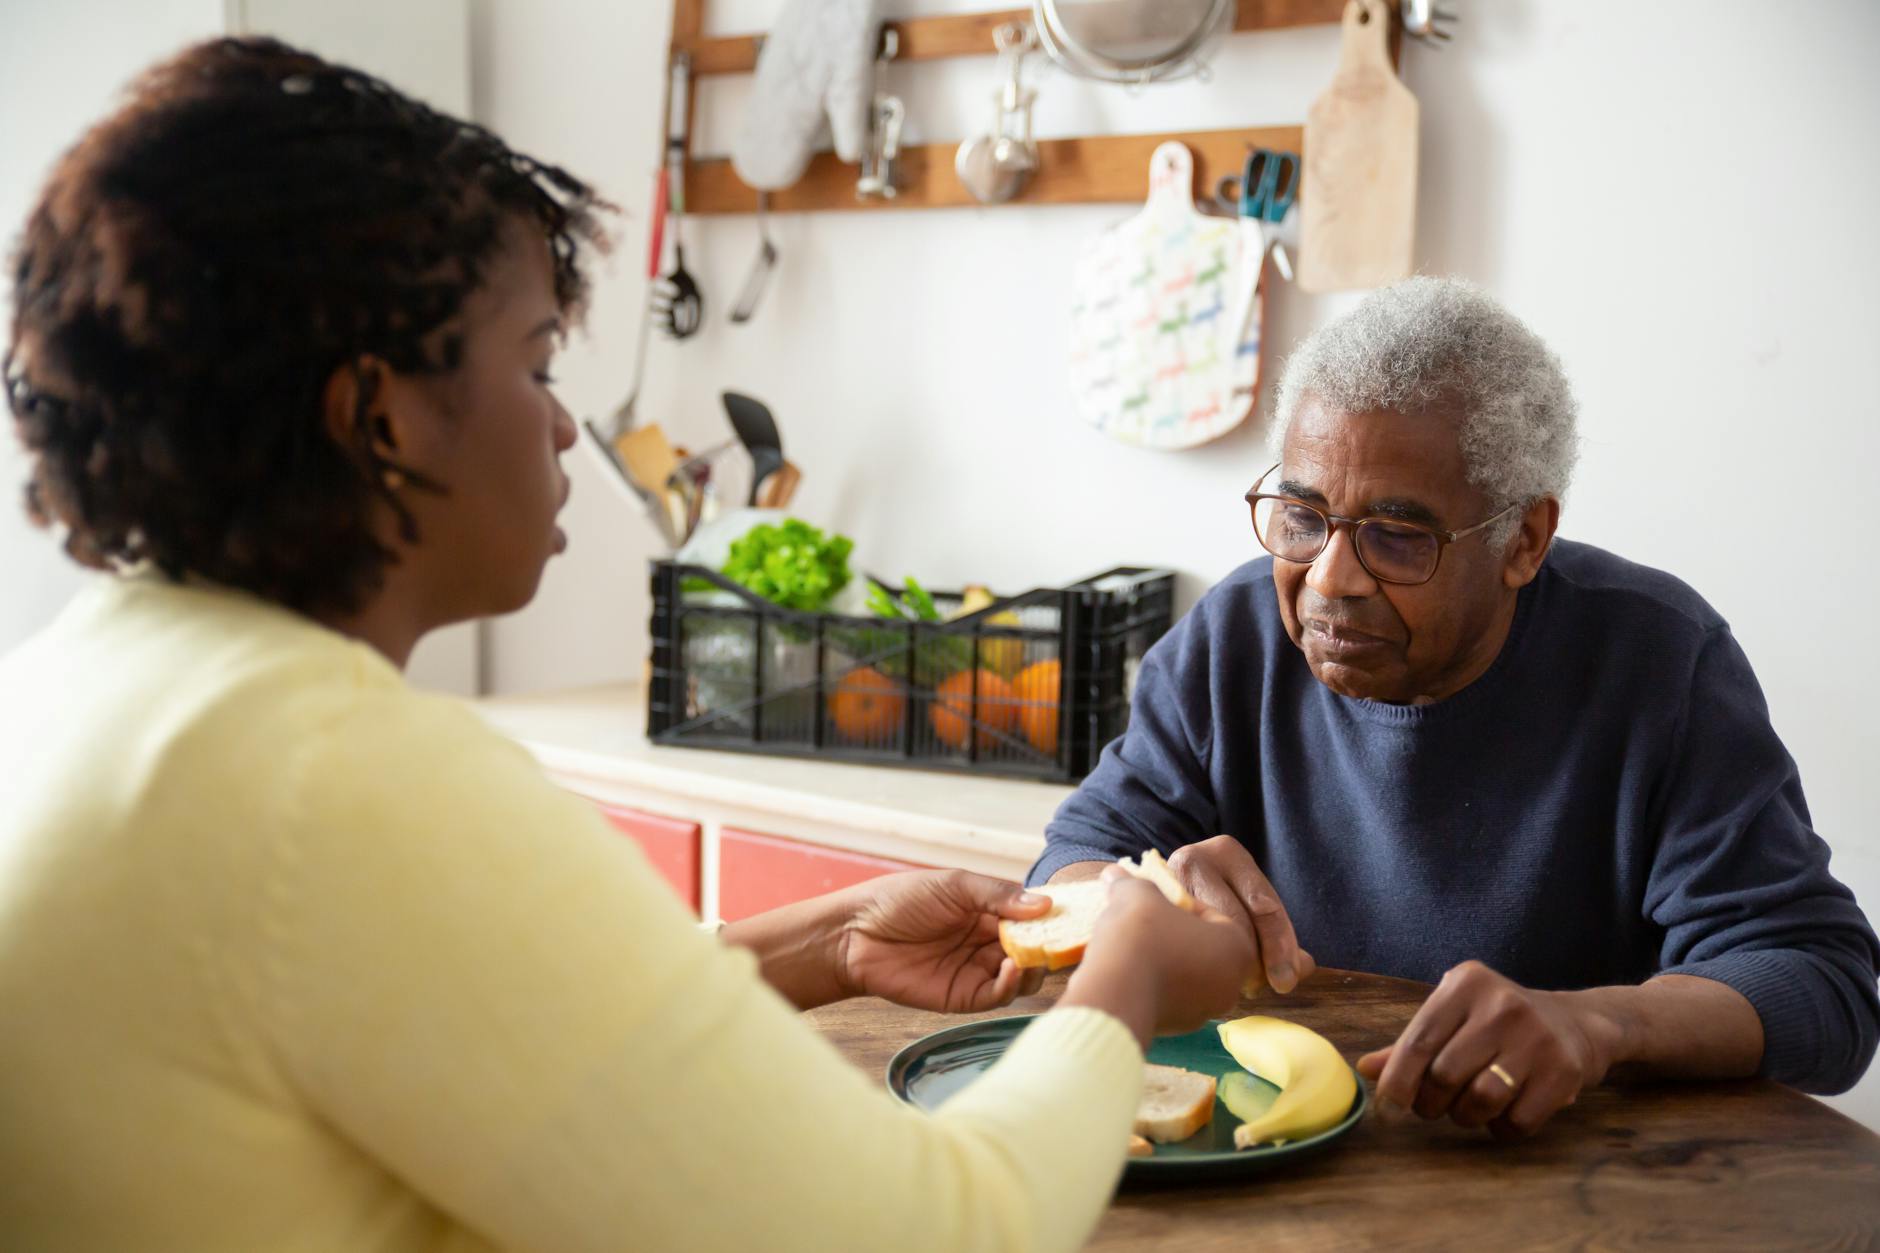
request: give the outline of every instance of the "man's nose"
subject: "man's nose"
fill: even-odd
[[[1336,523],[1325,549],[1312,561],[1306,576],[1307,587],[1327,600],[1372,595],[1378,590],[1378,583],[1363,566],[1357,555],[1354,527]]]
[[[578,434],[574,420],[567,410],[558,406],[553,423],[553,437],[555,449],[558,453],[567,451],[577,442]]]

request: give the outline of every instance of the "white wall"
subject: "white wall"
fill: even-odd
[[[1880,118],[1880,5],[1822,0],[1779,10],[1749,0],[1463,3],[1457,42],[1442,53],[1410,48],[1404,74],[1423,107],[1419,263],[1484,283],[1557,347],[1581,392],[1587,449],[1562,530],[1680,574],[1730,618],[1758,670],[1840,874],[1880,917],[1880,839],[1863,713],[1880,695],[1873,622],[1879,611],[1864,498],[1880,466],[1880,403],[1868,376],[1880,333],[1880,237],[1868,217],[1880,196],[1875,120]],[[795,216],[774,222],[783,265],[754,324],[733,328],[723,316],[756,246],[749,218],[693,223],[689,256],[709,292],[708,330],[683,346],[657,340],[640,411],[696,447],[726,432],[716,393],[732,386],[768,400],[805,475],[799,513],[857,537],[860,562],[883,573],[1012,589],[1075,577],[1117,562],[1168,563],[1187,573],[1189,595],[1253,553],[1239,496],[1265,462],[1255,424],[1204,450],[1169,455],[1133,451],[1085,432],[1068,411],[1062,380],[1067,271],[1114,207],[1014,208]],[[626,392],[655,141],[667,4],[585,0],[474,0],[478,114],[512,139],[594,178],[632,213],[590,326],[561,371],[576,412],[604,413]],[[646,526],[580,455],[570,545],[531,609],[495,626],[491,676],[502,691],[559,686],[637,674],[646,640]],[[1336,62],[1330,28],[1232,37],[1210,81],[1128,94],[1051,76],[1041,83],[1040,134],[1223,127],[1298,120]],[[898,69],[915,140],[958,139],[981,124],[995,76],[991,59]],[[1283,291],[1269,305],[1269,342],[1279,351],[1351,301]],[[712,80],[700,99],[702,150],[726,151],[746,80]],[[762,29],[777,0],[711,0],[714,33]],[[1880,1128],[1880,1069],[1840,1105]],[[896,11],[973,10],[980,0],[922,0]],[[1744,498],[1758,488],[1781,494],[1760,507]]]
[[[165,52],[221,32],[223,0],[122,0],[115,4],[68,4],[29,0],[0,0],[0,247],[10,259],[25,218],[56,158],[108,109],[125,82]],[[0,652],[39,627],[83,584],[84,573],[62,553],[54,536],[29,526],[20,507],[28,465],[8,422],[0,444]],[[10,290],[10,263],[0,285]]]

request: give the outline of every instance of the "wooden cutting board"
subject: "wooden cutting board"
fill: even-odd
[[[1185,145],[1171,140],[1158,146],[1151,158],[1148,198],[1142,211],[1104,232],[1092,243],[1074,270],[1069,383],[1080,415],[1089,424],[1123,442],[1153,448],[1180,450],[1217,438],[1241,423],[1252,409],[1258,385],[1264,288],[1259,286],[1264,252],[1257,227],[1249,233],[1237,220],[1202,214],[1193,203],[1193,156]]]
[[[1388,52],[1390,12],[1385,0],[1348,0],[1343,15],[1340,63],[1329,86],[1310,107],[1304,133],[1304,179],[1300,202],[1302,217],[1298,282],[1308,292],[1374,288],[1412,274],[1417,172],[1418,104],[1393,71]]]

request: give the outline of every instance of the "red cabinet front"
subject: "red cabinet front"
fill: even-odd
[[[600,812],[614,827],[638,843],[655,869],[665,877],[688,907],[696,914],[700,912],[700,855],[701,829],[698,824],[600,803]]]
[[[793,840],[726,828],[720,833],[719,916],[730,922],[896,871],[927,868],[891,859],[817,846]]]

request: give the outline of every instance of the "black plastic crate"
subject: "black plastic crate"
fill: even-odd
[[[1074,782],[1094,768],[1102,748],[1126,728],[1137,665],[1172,622],[1174,577],[1170,571],[1122,567],[1063,588],[1035,588],[949,622],[919,623],[790,610],[774,605],[705,566],[652,562],[652,656],[647,725],[649,739],[660,744]],[[935,590],[931,597],[943,615],[958,609],[963,594]]]

